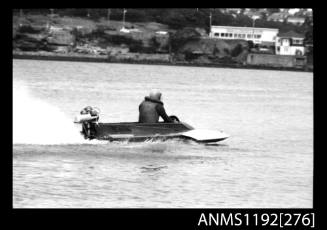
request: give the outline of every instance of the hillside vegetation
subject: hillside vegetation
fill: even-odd
[[[217,39],[208,39],[207,34],[209,30],[209,13],[212,12],[212,25],[252,26],[252,19],[243,15],[235,17],[222,13],[216,9],[193,9],[127,9],[124,26],[131,32],[125,33],[120,31],[123,26],[122,17],[122,9],[76,9],[59,9],[53,10],[50,16],[50,9],[34,9],[14,10],[13,23],[13,49],[19,51],[74,53],[116,56],[120,54],[127,56],[131,53],[162,54],[169,54],[174,60],[191,62],[242,63],[245,59],[247,53],[253,44],[240,40],[234,40],[230,41]],[[271,22],[261,19],[256,21],[256,27],[263,27],[278,28],[282,31],[292,30],[306,34],[308,40],[312,39],[312,27],[307,23],[301,26],[296,26],[289,24],[277,22]],[[160,30],[166,32],[161,34]]]
[[[218,8],[144,8],[139,8],[135,9],[126,9],[125,19],[129,22],[155,22],[167,25],[172,29],[181,29],[185,27],[196,27],[204,29],[208,32],[210,23],[209,15],[212,14],[212,25],[239,26],[252,26],[253,21],[249,16],[241,14],[235,16],[235,15],[224,13]],[[123,9],[109,9],[109,15],[108,13],[108,9],[77,9],[72,8],[68,9],[54,9],[53,12],[61,17],[65,16],[72,17],[88,18],[97,21],[104,18],[116,21],[121,21],[123,18]],[[311,30],[310,25],[312,19],[307,18],[306,22],[302,26],[298,26],[282,22],[267,21],[267,15],[263,14],[262,18],[256,20],[256,27],[273,28],[277,28],[282,32],[286,32],[290,30],[293,30],[299,33],[305,33]],[[45,15],[50,14],[50,9],[23,9],[24,14],[30,14]],[[13,13],[17,15],[21,12],[17,8]],[[273,12],[277,10],[273,8],[266,10]]]

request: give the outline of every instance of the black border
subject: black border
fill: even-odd
[[[3,175],[6,175],[5,184],[6,195],[2,204],[6,203],[6,213],[3,217],[8,223],[10,227],[22,227],[45,228],[52,227],[65,228],[90,227],[93,229],[103,228],[110,229],[114,227],[119,228],[161,228],[203,229],[203,227],[196,227],[201,213],[233,213],[237,212],[246,213],[265,213],[288,212],[292,213],[301,212],[314,212],[316,216],[316,225],[315,229],[323,229],[322,216],[322,196],[319,191],[323,184],[321,181],[322,177],[322,157],[324,153],[322,146],[322,129],[318,123],[322,113],[323,105],[319,105],[323,99],[321,94],[323,85],[320,81],[324,78],[321,66],[323,63],[316,60],[325,60],[318,57],[324,53],[320,49],[324,46],[323,35],[317,35],[324,30],[324,18],[322,14],[324,13],[324,8],[313,7],[314,21],[314,127],[314,169],[313,186],[314,190],[313,205],[313,209],[13,209],[12,204],[12,118],[12,114],[9,115],[8,110],[4,111],[4,114],[11,116],[2,120],[2,124],[8,125],[8,132],[3,132],[2,138],[8,145],[8,152],[4,147],[2,153],[2,157],[9,157],[2,162],[9,162],[1,165],[5,171]],[[8,75],[12,76],[12,9],[17,7],[13,7],[5,12],[8,17],[2,21],[8,23],[9,36],[5,44],[7,59],[2,62],[8,69]],[[2,88],[3,97],[8,104],[12,112],[12,101],[7,100],[9,92],[12,100],[12,77],[2,77],[6,81]],[[241,229],[264,229],[266,228],[253,226],[249,228],[244,226],[234,228]],[[232,228],[230,227],[223,227],[211,226],[211,228],[220,229]],[[306,229],[304,228],[292,227],[291,229]],[[10,149],[11,154],[8,154]]]

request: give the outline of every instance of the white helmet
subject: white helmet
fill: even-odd
[[[149,95],[149,97],[150,99],[159,100],[160,102],[162,94],[159,90],[155,89],[151,91]]]

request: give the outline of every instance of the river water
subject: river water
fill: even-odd
[[[13,208],[224,208],[312,208],[313,200],[313,74],[304,72],[194,67],[148,65],[19,60],[13,59]],[[171,140],[140,143],[93,141],[84,140],[79,134],[80,128],[72,122],[74,117],[87,104],[101,109],[100,122],[136,121],[138,117],[138,105],[152,88],[161,89],[167,113],[176,115],[182,120],[197,128],[222,130],[231,136],[216,146]]]

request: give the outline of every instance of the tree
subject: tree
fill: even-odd
[[[270,14],[279,12],[280,11],[279,8],[267,8],[267,10]]]
[[[186,27],[185,29],[179,30],[175,33],[171,35],[170,43],[171,45],[172,51],[178,51],[183,45],[189,41],[199,40],[201,36],[199,32],[197,32],[194,28]]]
[[[126,14],[126,21],[135,22],[144,22],[151,21],[153,20],[151,16],[146,10],[140,9],[128,9],[127,13]]]
[[[305,34],[305,40],[304,38],[305,43],[309,44],[313,44],[313,29],[311,26],[309,29]]]
[[[237,56],[243,52],[243,48],[241,44],[239,44],[232,50],[231,55],[232,57],[236,57]]]
[[[220,51],[216,45],[215,46],[213,50],[213,54],[215,57],[218,53],[219,54]]]
[[[150,40],[150,46],[154,48],[152,49],[156,51],[160,48],[161,43],[160,45],[160,42],[158,42],[156,37],[154,35]]]
[[[248,46],[249,52],[253,47],[254,49],[254,42],[251,40],[246,41],[248,42]]]

